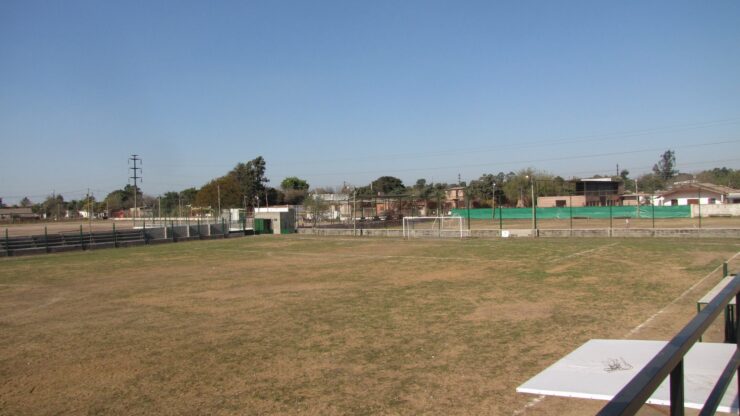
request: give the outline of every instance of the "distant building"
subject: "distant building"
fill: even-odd
[[[615,180],[611,178],[591,178],[587,179],[579,179],[571,181],[575,187],[575,193],[571,195],[547,196],[537,198],[537,205],[540,207],[567,207],[600,206],[619,205],[622,203],[621,196],[624,192],[623,182],[620,180]]]
[[[273,206],[269,207],[264,207],[256,208],[254,214],[255,219],[270,220],[270,228],[274,234],[286,234],[295,233],[297,229],[296,216],[296,211],[293,207],[287,206]]]
[[[32,208],[28,207],[18,207],[16,208],[0,208],[0,221],[9,221],[27,219],[38,219],[41,217],[39,215],[32,212]]]
[[[620,196],[621,205],[626,206],[648,205],[652,203],[653,196],[649,194],[643,193],[625,193]]]
[[[446,208],[454,209],[459,208],[464,208],[465,202],[465,188],[460,186],[450,187],[445,190],[445,202]]]
[[[327,193],[323,194],[316,194],[316,196],[322,200],[328,205],[328,209],[324,216],[325,218],[332,219],[345,219],[351,217],[354,204],[353,199],[352,202],[349,194],[337,193]]]
[[[735,203],[736,201],[740,201],[740,191],[724,186],[706,183],[688,181],[686,182],[676,183],[672,188],[661,193],[657,202],[660,205],[668,206],[695,205],[699,204],[705,205]]]

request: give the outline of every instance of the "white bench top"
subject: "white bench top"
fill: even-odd
[[[703,305],[707,304],[723,289],[730,283],[735,276],[730,275],[725,277],[713,288],[698,301],[698,304]],[[735,298],[733,297],[729,304],[734,306],[735,302]]]
[[[589,341],[518,387],[515,391],[522,393],[603,400],[610,400],[668,343],[664,341],[622,340],[603,340],[598,339]],[[684,379],[685,407],[690,408],[701,409],[723,370],[737,348],[735,344],[697,343],[689,351],[684,358]],[[738,413],[738,399],[737,376],[736,374],[718,408],[718,412]],[[649,404],[670,406],[669,376],[658,388],[648,400]]]

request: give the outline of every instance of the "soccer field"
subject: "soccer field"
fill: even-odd
[[[107,414],[498,414],[593,414],[604,402],[547,398],[540,400],[514,393],[517,386],[587,340],[597,338],[668,339],[696,313],[695,302],[720,279],[721,262],[740,252],[740,241],[704,239],[599,239],[419,240],[319,238],[291,235],[254,237],[0,259],[0,414],[100,413]],[[718,330],[708,335],[719,340]]]

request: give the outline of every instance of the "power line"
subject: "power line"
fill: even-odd
[[[493,160],[483,163],[429,167],[397,169],[383,169],[382,173],[401,172],[428,171],[448,170],[475,167],[506,166],[537,163],[538,162],[546,162],[570,160],[634,154],[660,151],[665,149],[655,147],[629,151],[611,152],[587,154],[546,158],[499,162]],[[350,174],[376,174],[381,170],[372,170],[370,171],[333,172],[315,173],[301,173],[305,176],[336,176]],[[697,144],[691,144],[673,147],[677,149],[693,148],[710,146],[740,142],[739,138],[732,140],[726,140]]]

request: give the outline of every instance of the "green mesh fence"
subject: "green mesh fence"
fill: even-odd
[[[691,218],[691,210],[690,206],[615,206],[611,207],[590,207],[536,208],[537,219],[569,219],[571,215],[575,219],[583,218],[594,219],[623,218],[654,218],[658,219],[673,218]],[[495,218],[512,219],[532,219],[532,208],[496,208]],[[479,208],[470,210],[470,219],[492,219],[492,208]],[[452,214],[467,218],[468,214],[466,209],[452,209]]]

